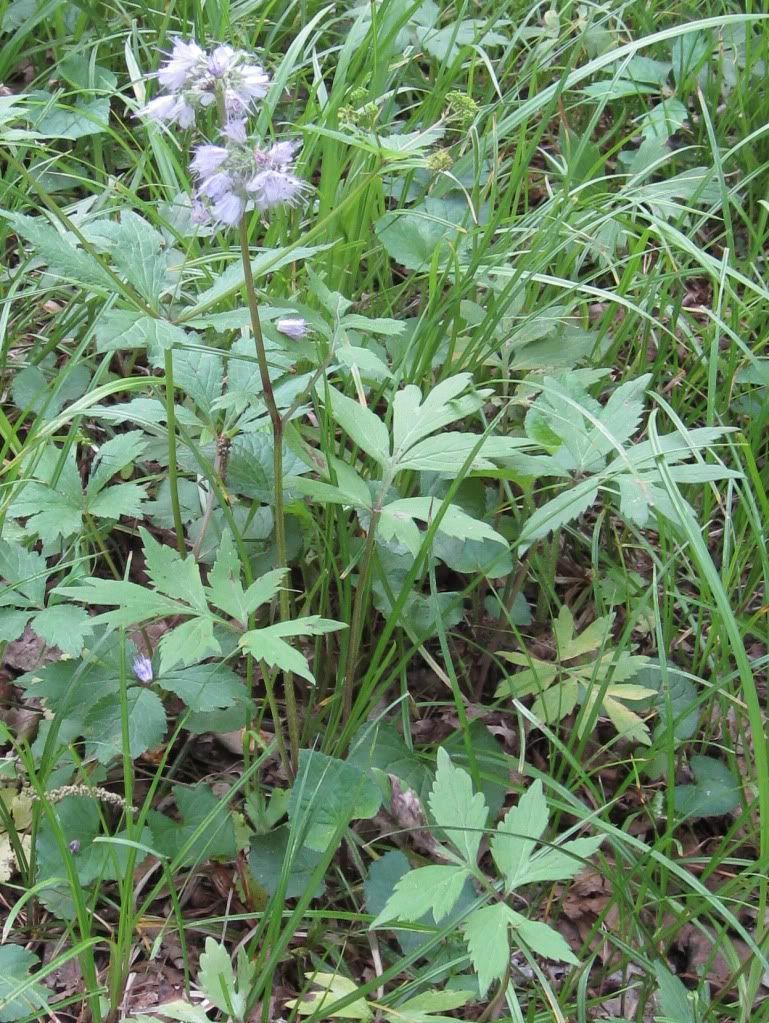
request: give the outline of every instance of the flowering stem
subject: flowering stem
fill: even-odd
[[[165,349],[164,354],[166,413],[168,441],[168,469],[172,512],[176,537],[177,548],[182,559],[186,558],[186,546],[178,488],[178,482],[176,438],[176,427],[174,397],[173,358],[171,347]]]
[[[272,425],[273,439],[274,506],[275,534],[277,553],[277,567],[287,569],[283,479],[283,439],[284,425],[276,403],[268,366],[251,263],[247,225],[243,217],[239,224],[240,242],[246,291],[264,399]],[[293,678],[291,672],[284,672],[283,677],[290,750],[290,762],[292,774],[296,773],[300,740],[299,724]],[[279,616],[282,623],[290,619],[290,603],[288,590],[284,585],[279,592]]]

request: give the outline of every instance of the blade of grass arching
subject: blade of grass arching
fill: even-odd
[[[759,827],[759,858],[762,863],[769,863],[769,760],[765,722],[755,681],[739,627],[718,573],[700,531],[669,472],[660,453],[655,410],[649,420],[649,435],[652,446],[658,455],[657,463],[665,489],[680,519],[682,531],[700,574],[701,581],[713,599],[718,616],[718,631],[724,635],[738,668],[743,698],[746,705],[755,762],[755,782],[758,791]],[[763,874],[756,879],[758,894],[757,923],[757,943],[763,947],[766,941],[767,876]],[[760,986],[763,970],[757,961],[751,969],[748,984],[751,999],[755,999]]]

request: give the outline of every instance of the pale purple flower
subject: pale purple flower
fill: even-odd
[[[216,78],[222,78],[231,68],[237,57],[236,51],[230,46],[225,44],[216,47],[209,56],[207,62],[207,67],[210,74]]]
[[[183,128],[191,128],[195,123],[195,108],[185,100],[181,98],[177,102],[177,108],[174,120]]]
[[[256,174],[247,184],[247,190],[252,197],[256,208],[262,211],[268,210],[280,205],[287,205],[292,206],[298,204],[308,189],[307,185],[288,171],[276,170],[264,170]]]
[[[152,662],[146,655],[137,655],[133,661],[133,672],[136,678],[141,682],[146,684],[152,682],[154,677]]]
[[[192,202],[191,207],[191,220],[193,224],[203,225],[210,222],[210,216],[207,208],[201,201],[195,198]]]
[[[279,332],[293,339],[300,339],[306,335],[309,331],[309,326],[306,320],[301,317],[287,317],[276,320],[276,327]]]
[[[198,194],[212,199],[216,199],[222,196],[227,192],[231,190],[233,183],[232,179],[228,173],[221,171],[203,180],[198,187]]]
[[[171,121],[175,119],[178,106],[178,100],[176,96],[170,95],[161,95],[148,102],[144,107],[140,109],[139,114],[160,122]]]
[[[188,43],[176,38],[169,60],[158,71],[157,76],[162,86],[172,92],[179,92],[184,88],[188,78],[195,71],[199,72],[205,58],[205,52],[193,41]]]
[[[239,70],[239,82],[241,90],[247,94],[251,99],[263,99],[267,94],[270,83],[269,76],[260,65],[254,64],[245,64]]]
[[[208,144],[198,146],[195,150],[193,159],[190,165],[192,171],[200,177],[209,177],[218,171],[221,165],[228,158],[228,151],[225,147]]]
[[[233,142],[241,144],[246,143],[246,123],[244,119],[240,118],[233,118],[226,123],[222,129],[222,135],[227,139]]]
[[[214,204],[212,212],[213,219],[218,223],[230,226],[234,226],[238,224],[245,210],[245,201],[239,196],[233,192],[229,192],[219,197]]]

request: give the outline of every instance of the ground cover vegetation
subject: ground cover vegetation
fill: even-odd
[[[0,3],[0,389],[0,921],[0,1021],[322,1021],[743,1021],[769,1020],[769,764],[767,749],[769,395],[766,172],[769,165],[768,20],[755,3],[523,2],[168,0],[5,0]]]

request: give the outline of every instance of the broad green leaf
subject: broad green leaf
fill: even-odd
[[[145,348],[149,351],[153,364],[161,365],[163,350],[177,345],[190,344],[196,336],[165,319],[137,313],[132,310],[120,309],[110,309],[101,314],[95,329],[97,351],[104,352]]]
[[[508,893],[518,885],[525,876],[528,863],[536,843],[543,836],[548,820],[548,809],[541,780],[537,779],[521,796],[517,805],[511,809],[497,826],[496,831],[491,840],[491,850],[494,861],[505,881],[505,888]]]
[[[98,260],[89,253],[78,247],[73,236],[61,233],[43,216],[33,217],[18,213],[6,215],[12,230],[29,242],[38,256],[46,263],[51,274],[92,289],[96,289],[110,294],[114,291],[115,283]]]
[[[409,449],[425,438],[447,425],[471,414],[479,409],[487,392],[466,393],[472,384],[472,376],[468,373],[460,373],[447,378],[432,388],[424,398],[416,385],[408,385],[397,392],[393,400],[393,442],[396,462],[400,461]]]
[[[11,1023],[24,1017],[41,1018],[49,1014],[46,988],[37,982],[28,984],[32,972],[40,963],[38,956],[17,944],[9,943],[0,945],[0,1023]],[[21,988],[25,989],[19,993]]]
[[[146,529],[141,529],[140,533],[143,543],[147,573],[158,591],[176,599],[183,600],[200,613],[208,614],[208,607],[198,565],[193,558],[182,559],[177,550],[169,545],[161,545]]]
[[[195,664],[204,659],[221,653],[221,646],[213,631],[213,618],[208,614],[191,618],[163,635],[159,644],[161,672],[167,672],[180,664],[186,667]]]
[[[410,448],[398,461],[398,468],[426,471],[455,473],[466,461],[481,439],[478,435],[452,432],[445,432],[437,436],[423,439]],[[521,447],[528,446],[528,441],[520,438],[489,436],[484,439],[469,466],[471,470],[495,469],[495,460],[501,460],[509,457]]]
[[[352,741],[347,762],[366,772],[373,768],[385,775],[392,774],[421,798],[427,794],[431,781],[431,772],[427,766],[414,751],[409,749],[394,725],[382,720],[373,727],[369,724],[364,725],[361,730]]]
[[[468,917],[463,926],[463,931],[472,963],[478,977],[478,982],[481,996],[485,995],[493,981],[500,980],[504,975],[510,960],[509,926],[510,922],[508,907],[503,903],[496,903],[477,910]]]
[[[371,924],[372,929],[381,927],[393,921],[415,922],[429,912],[437,925],[449,914],[457,901],[470,874],[466,868],[459,866],[432,865],[411,871],[398,881],[394,892],[383,909]]]
[[[546,881],[558,881],[571,879],[586,866],[586,861],[599,849],[604,837],[599,835],[572,840],[544,850],[531,858],[525,868],[525,875],[519,883],[528,884]]]
[[[142,430],[132,430],[121,433],[107,441],[101,446],[94,460],[90,474],[86,493],[91,497],[95,496],[112,478],[116,474],[133,462],[141,458],[147,447],[148,439]]]
[[[306,847],[323,852],[341,829],[352,819],[366,819],[374,816],[382,802],[382,793],[370,774],[344,761],[310,750],[299,750],[299,770],[293,786],[289,807],[289,819],[293,827],[302,828]]]
[[[63,653],[73,656],[79,655],[85,643],[85,639],[92,631],[92,620],[85,609],[69,604],[54,604],[36,613],[31,623],[35,633],[49,645],[58,647]]]
[[[592,478],[587,478],[561,493],[536,509],[528,518],[518,541],[519,554],[524,552],[531,544],[579,517],[593,505],[598,497],[598,488]]]
[[[739,782],[726,763],[718,759],[703,755],[695,755],[688,760],[695,779],[695,784],[676,785],[674,796],[676,810],[681,816],[697,818],[725,815],[740,804],[741,790]]]
[[[336,424],[343,429],[356,446],[371,456],[381,466],[388,465],[390,458],[390,441],[386,425],[374,412],[333,388],[328,388],[328,410]]]
[[[452,261],[457,253],[463,251],[466,245],[467,233],[461,226],[462,214],[469,215],[465,200],[428,198],[424,203],[411,209],[387,212],[375,222],[374,228],[377,236],[392,259],[409,269],[426,271],[431,266],[434,258],[441,267]]]
[[[249,866],[251,874],[258,884],[271,896],[281,889],[285,898],[296,898],[307,892],[312,876],[321,858],[321,853],[301,843],[292,842],[290,829],[287,825],[263,834],[252,835],[250,843]],[[311,897],[316,898],[323,894],[324,884],[320,881]],[[280,889],[281,878],[286,876],[284,887]]]
[[[541,922],[530,920],[518,913],[508,908],[507,912],[514,931],[514,938],[540,956],[578,966],[579,962],[563,937],[551,927]]]
[[[133,686],[128,689],[126,695],[128,722],[128,745],[131,758],[135,759],[147,750],[158,747],[163,740],[166,730],[166,717],[162,702],[152,690]],[[120,702],[112,694],[96,704],[87,715],[85,722],[87,746],[90,755],[94,755],[100,763],[106,764],[123,751],[123,738]]]
[[[204,712],[219,708],[226,708],[242,702],[246,699],[247,693],[244,682],[239,676],[224,664],[198,664],[179,670],[174,670],[159,674],[155,681],[162,689],[175,694],[193,711]]]
[[[46,573],[46,560],[34,550],[28,550],[19,544],[0,540],[0,576],[6,584],[33,605],[41,606],[45,599]],[[22,604],[22,600],[14,600],[15,603]]]
[[[373,1019],[373,1012],[363,997],[352,1002],[344,1008],[337,1011],[324,1011],[324,1006],[329,1005],[357,991],[358,987],[355,982],[339,974],[321,973],[313,972],[307,974],[307,978],[320,987],[321,991],[311,991],[305,994],[302,999],[292,999],[286,1003],[287,1007],[294,1009],[301,1015],[317,1015],[321,1018],[337,1018],[367,1021]]]
[[[92,98],[78,97],[71,103],[58,102],[50,109],[34,125],[35,131],[43,137],[73,140],[103,133],[109,129],[110,101],[108,97],[96,97]]]
[[[88,512],[98,518],[118,519],[122,517],[138,517],[142,512],[146,494],[143,486],[136,483],[123,483],[108,487],[99,492],[96,496],[88,500]]]
[[[488,819],[488,809],[482,793],[474,793],[470,774],[455,766],[446,750],[440,747],[438,751],[436,776],[428,801],[431,814],[434,821],[454,846],[463,860],[470,865],[475,864],[481,839]]]
[[[178,865],[188,867],[216,858],[231,859],[237,854],[232,820],[226,802],[218,799],[208,786],[198,783],[192,788],[174,786],[174,797],[181,819],[176,820],[155,811],[149,813],[148,822],[154,837],[154,847],[176,863],[182,849],[190,842],[192,842]]]
[[[152,306],[156,305],[165,286],[168,261],[163,236],[145,220],[132,210],[123,208],[120,214],[120,220],[112,253],[113,264],[124,274],[127,279]]]
[[[466,771],[477,770],[477,779],[478,789],[482,793],[489,808],[491,819],[497,819],[509,790],[510,764],[499,742],[492,734],[482,720],[474,720],[469,723],[468,727],[452,734],[442,743],[443,749],[450,755],[453,765],[462,767]],[[468,756],[466,740],[474,753],[472,765]]]
[[[467,514],[456,505],[449,504],[445,509],[440,522],[439,531],[451,537],[469,540],[490,540],[508,546],[505,538],[486,523]],[[428,497],[411,497],[388,502],[382,513],[392,519],[402,518],[418,520],[428,524],[435,518],[442,505],[440,499]]]

